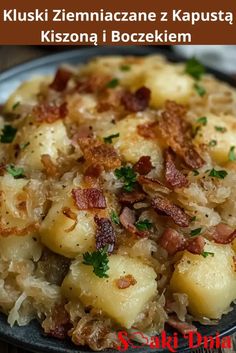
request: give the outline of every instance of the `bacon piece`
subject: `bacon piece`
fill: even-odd
[[[121,193],[118,198],[119,198],[119,202],[126,205],[131,205],[137,202],[143,201],[146,197],[146,194],[144,192],[136,190],[135,190],[131,192],[121,192]]]
[[[157,137],[157,135],[155,129],[157,127],[158,123],[156,121],[154,122],[150,122],[143,124],[138,125],[137,127],[137,131],[139,135],[145,138],[149,139],[153,139]]]
[[[168,319],[167,323],[172,327],[182,334],[183,335],[189,334],[191,332],[197,332],[197,328],[193,325],[189,323],[180,321],[177,317],[172,316]]]
[[[163,138],[166,142],[169,147],[171,147],[174,152],[182,158],[189,167],[195,169],[200,168],[205,163],[193,146],[190,132],[191,130],[191,125],[186,122],[183,118],[186,112],[184,107],[176,103],[171,101],[167,101],[166,105],[159,122],[159,129],[161,134]]]
[[[87,168],[84,173],[84,176],[87,180],[87,178],[91,178],[98,179],[101,174],[102,170],[101,166],[96,164],[97,165],[92,165]]]
[[[215,227],[212,235],[213,240],[217,243],[222,244],[228,244],[232,242],[236,237],[236,230],[232,230],[232,228],[225,224],[221,223]]]
[[[105,170],[111,170],[117,168],[121,165],[121,162],[119,157],[115,149],[112,145],[105,144],[95,139],[91,138],[80,138],[78,141],[80,147],[84,155],[84,158],[91,164],[98,164],[103,167],[104,167]]]
[[[146,231],[139,231],[135,226],[135,212],[129,208],[125,206],[120,215],[120,221],[124,228],[130,232],[131,234],[136,235],[142,237],[144,237],[148,235],[148,232]]]
[[[125,276],[121,276],[120,278],[115,281],[118,288],[120,289],[124,289],[128,288],[132,285],[135,285],[137,282],[135,278],[130,274],[129,274]]]
[[[72,76],[72,72],[69,71],[64,68],[59,68],[56,73],[53,82],[48,86],[52,89],[59,92],[63,91],[67,86],[68,81],[69,81]]]
[[[153,201],[151,202],[152,206],[156,212],[171,217],[174,222],[175,223],[181,227],[188,227],[190,223],[190,217],[178,206],[172,203],[171,201],[164,197],[157,196],[151,200]]]
[[[198,237],[191,239],[189,239],[186,243],[186,249],[193,254],[196,254],[201,255],[204,250],[205,243],[205,239],[201,236],[198,236]]]
[[[144,87],[139,88],[135,93],[127,92],[129,91],[125,92],[121,98],[121,102],[128,111],[132,112],[136,112],[143,111],[148,107],[151,95],[151,91],[146,87],[142,86]]]
[[[42,155],[41,156],[41,163],[42,163],[46,173],[48,176],[55,177],[58,175],[58,170],[56,165],[52,162],[51,157],[49,154],[44,154]]]
[[[0,224],[0,236],[7,237],[13,235],[20,236],[24,236],[28,234],[35,233],[39,228],[39,224],[35,222],[35,223],[30,224],[27,226],[23,228],[16,227],[6,227],[6,225],[1,223]]]
[[[95,215],[94,220],[97,226],[96,233],[96,249],[102,249],[106,246],[108,246],[108,251],[109,253],[113,252],[115,244],[116,237],[115,234],[114,229],[111,222],[108,218],[100,218],[96,216]]]
[[[149,156],[143,156],[134,164],[133,168],[136,172],[142,175],[146,175],[151,171],[153,167],[151,161],[151,157]]]
[[[173,154],[170,149],[169,149],[165,151],[165,178],[167,182],[171,187],[176,188],[180,188],[186,186],[188,183],[188,181],[184,174],[176,168],[173,157]]]
[[[35,117],[37,122],[40,122],[53,123],[57,120],[65,118],[68,112],[67,107],[67,103],[65,102],[60,105],[60,106],[44,103],[40,104],[35,107],[34,107],[32,112]]]
[[[170,255],[170,256],[174,255],[179,251],[180,251],[184,250],[185,246],[185,238],[179,233],[174,229],[170,228],[167,228],[162,235],[159,240],[159,245],[167,251],[168,255]]]
[[[95,208],[100,209],[104,209],[107,207],[105,198],[101,190],[95,188],[91,188],[85,189],[78,188],[72,190],[72,195],[74,199],[76,205],[79,210],[87,210]]]
[[[60,305],[57,305],[52,311],[51,315],[46,318],[43,322],[42,325],[43,328],[45,333],[49,336],[54,337],[61,340],[65,340],[67,336],[67,334],[72,325],[70,322],[69,314],[65,310],[64,306]]]
[[[85,138],[92,137],[93,135],[92,126],[85,125],[81,125],[79,126],[78,126],[74,135],[73,136],[72,140],[75,144],[77,142],[79,138]]]
[[[97,111],[100,113],[111,110],[112,109],[116,109],[116,113],[117,112],[119,111],[121,98],[122,97],[124,93],[124,89],[122,88],[120,88],[115,90],[113,89],[107,89],[100,94],[98,103],[97,107]]]
[[[171,190],[168,188],[157,179],[151,178],[144,176],[139,176],[138,179],[139,184],[145,187],[146,186],[156,191],[162,192],[166,194],[168,194]]]
[[[78,93],[97,93],[104,89],[109,81],[110,81],[110,77],[106,75],[102,74],[94,74],[83,78],[83,79],[77,82],[76,89]]]

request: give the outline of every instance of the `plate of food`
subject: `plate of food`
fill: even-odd
[[[110,48],[84,49],[61,53],[27,63],[0,74],[0,100],[1,108],[0,131],[0,311],[0,338],[35,352],[66,353],[110,350],[149,352],[156,348],[161,352],[186,351],[190,348],[207,342],[217,335],[218,343],[236,330],[235,306],[236,292],[235,252],[236,248],[236,93],[233,80],[221,73],[207,69],[194,58],[186,62],[182,61],[174,54],[160,49],[136,47]]]

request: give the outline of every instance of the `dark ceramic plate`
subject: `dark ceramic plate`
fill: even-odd
[[[86,61],[94,56],[101,55],[113,55],[117,54],[124,55],[142,55],[154,53],[159,53],[164,55],[171,61],[179,61],[182,59],[171,52],[159,48],[139,47],[101,47],[95,48],[82,49],[60,53],[29,62],[6,71],[0,75],[0,104],[4,102],[12,91],[24,80],[29,79],[32,75],[53,73],[57,67],[63,63],[77,64]],[[4,316],[0,314],[0,339],[1,339],[18,346],[38,353],[81,353],[91,351],[87,348],[74,346],[68,341],[61,341],[43,336],[42,331],[38,323],[34,321],[25,327],[16,327],[10,328]],[[199,333],[203,336],[215,336],[217,331],[221,337],[229,335],[236,331],[236,305],[233,310],[228,315],[224,315],[218,326],[205,326],[197,324]],[[180,336],[178,338],[179,343],[178,348],[178,352],[187,352],[189,349],[188,341]],[[216,77],[235,86],[235,81],[222,73],[209,69]],[[138,349],[129,348],[128,353],[140,352],[147,353],[155,350],[148,347],[143,347]],[[163,353],[171,351],[166,349],[158,349],[158,352]],[[167,330],[167,335],[173,335],[173,330]],[[109,352],[112,353],[118,352],[110,350]]]

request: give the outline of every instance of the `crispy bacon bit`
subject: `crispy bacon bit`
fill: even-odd
[[[107,207],[105,198],[101,190],[95,188],[91,188],[85,189],[78,188],[72,190],[72,195],[74,199],[76,205],[79,210],[87,210],[95,208],[101,209],[105,209]]]
[[[47,154],[43,154],[42,156],[41,154],[41,163],[42,163],[46,173],[48,176],[55,177],[58,175],[58,170],[56,165],[52,162],[51,157],[51,156]]]
[[[184,322],[180,321],[177,317],[172,316],[171,318],[170,316],[167,322],[168,324],[179,332],[183,335],[189,334],[191,332],[197,332],[197,328],[193,325],[186,322]]]
[[[96,164],[97,165],[92,165],[87,168],[84,173],[85,178],[91,178],[98,179],[101,174],[102,170],[101,166]]]
[[[171,147],[174,152],[182,158],[188,166],[194,169],[200,168],[204,164],[203,160],[193,146],[190,132],[191,130],[191,125],[184,121],[183,118],[186,112],[184,107],[176,103],[171,101],[166,102],[165,109],[159,122],[159,129],[162,136],[165,140],[168,146]]]
[[[32,112],[35,117],[37,122],[39,122],[54,123],[56,120],[65,118],[68,112],[67,107],[67,103],[65,102],[60,105],[61,106],[53,105],[52,105],[45,103],[40,104],[35,107],[34,107]]]
[[[120,106],[121,97],[122,97],[124,90],[123,88],[120,88],[115,90],[113,89],[107,89],[100,94],[99,99],[99,101],[97,107],[97,111],[100,113],[114,109],[119,110]]]
[[[67,335],[68,332],[72,325],[71,325],[69,316],[65,309],[63,305],[57,305],[53,310],[50,316],[49,316],[43,321],[42,326],[44,330],[45,333],[49,336],[55,337],[55,338],[63,340],[66,339]]]
[[[6,164],[2,163],[0,163],[0,176],[3,176],[6,169]]]
[[[151,93],[149,89],[145,87],[141,87],[134,93],[129,92],[125,92],[121,98],[121,102],[129,112],[136,112],[143,111],[148,107],[150,99]]]
[[[95,164],[99,164],[101,166],[106,170],[111,170],[117,168],[121,165],[121,162],[116,151],[112,145],[105,144],[99,141],[92,138],[80,138],[78,141],[80,147],[84,155],[84,157],[91,165]]]
[[[151,122],[143,124],[137,126],[137,131],[139,135],[145,138],[150,139],[148,138],[153,139],[157,137],[155,129],[157,126],[157,122]]]
[[[196,254],[201,255],[204,250],[205,243],[205,239],[201,236],[198,236],[198,237],[191,239],[189,239],[186,243],[186,249],[190,252],[194,254]]]
[[[131,205],[137,202],[140,202],[144,200],[146,196],[146,194],[144,192],[136,190],[135,190],[131,192],[121,192],[121,194],[119,196],[119,202],[125,205]]]
[[[33,223],[23,228],[13,227],[6,227],[6,225],[0,223],[0,236],[7,237],[13,235],[19,236],[23,236],[34,233],[38,230],[39,226],[39,224],[37,223]]]
[[[175,223],[181,227],[188,227],[190,223],[190,217],[178,206],[174,204],[169,200],[165,197],[156,196],[152,201],[152,206],[157,213],[171,217],[174,222]]]
[[[53,82],[48,86],[52,89],[59,92],[63,91],[67,86],[68,81],[69,81],[72,76],[72,72],[69,71],[64,68],[59,68],[56,73]]]
[[[132,286],[136,284],[137,282],[135,278],[130,274],[129,274],[125,276],[121,276],[119,279],[118,278],[115,282],[118,288],[120,289],[124,289],[129,288],[132,284]]]
[[[188,183],[188,181],[184,174],[176,168],[174,161],[174,157],[173,154],[170,149],[169,149],[165,151],[165,178],[167,182],[171,187],[176,188],[180,188],[186,186]]]
[[[108,246],[108,252],[110,253],[114,250],[115,242],[116,239],[114,229],[111,222],[108,218],[100,218],[96,216],[95,215],[94,220],[97,226],[96,233],[96,249],[101,249],[105,247],[106,246]]]
[[[167,228],[162,235],[159,240],[159,245],[167,251],[168,255],[172,256],[173,255],[180,251],[184,250],[185,246],[185,238],[179,233],[175,230],[171,228]]]
[[[129,208],[125,206],[120,215],[120,221],[124,228],[129,232],[134,235],[141,236],[139,237],[144,237],[148,236],[148,232],[146,231],[139,231],[135,226],[135,212]]]
[[[212,236],[213,240],[217,243],[222,244],[228,244],[232,242],[236,237],[236,230],[231,230],[233,229],[225,224],[219,223],[214,229]]]
[[[138,161],[138,162],[134,164],[133,169],[138,173],[142,175],[146,175],[151,171],[153,167],[152,165],[150,156],[142,156]]]
[[[100,74],[95,74],[84,78],[80,81],[77,82],[77,84],[76,89],[78,93],[97,93],[105,88],[106,88],[106,84],[110,81],[110,77],[106,76],[108,75]]]
[[[139,184],[145,187],[145,186],[150,188],[156,191],[162,192],[163,193],[168,194],[171,190],[164,185],[157,179],[151,178],[144,176],[139,176],[138,179]]]

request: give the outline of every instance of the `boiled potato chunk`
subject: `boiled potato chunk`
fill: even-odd
[[[73,202],[72,197],[68,195],[64,195],[61,200],[53,203],[47,215],[43,221],[40,228],[40,234],[42,243],[46,245],[51,250],[66,257],[72,258],[81,253],[91,250],[95,248],[95,233],[96,231],[93,212],[87,211],[81,211],[77,209]],[[67,208],[77,216],[77,223],[62,212]]]
[[[0,178],[0,207],[1,223],[3,227],[7,229],[16,227],[22,229],[28,226],[32,222],[28,218],[25,212],[21,210],[20,206],[21,202],[27,201],[27,194],[24,189],[28,182],[26,179],[14,179],[10,174],[6,174]]]
[[[28,105],[32,105],[36,104],[37,100],[37,94],[39,93],[41,85],[44,84],[49,84],[51,81],[51,77],[39,76],[41,77],[35,77],[28,81],[23,82],[11,95],[8,99],[4,107],[4,111],[7,112],[12,112],[15,104],[20,103],[20,104],[24,103]]]
[[[207,124],[201,127],[196,136],[193,142],[198,145],[204,144],[208,145],[211,144],[211,141],[215,141],[213,146],[209,146],[209,152],[212,158],[216,163],[221,164],[226,163],[229,159],[229,152],[231,147],[236,145],[236,122],[235,117],[230,115],[218,116],[210,113],[205,115],[207,119]]]
[[[65,279],[62,285],[62,289],[66,297],[70,299],[80,299],[85,306],[92,306],[100,309],[110,317],[112,317],[117,323],[129,329],[135,321],[139,313],[143,311],[145,304],[155,296],[157,287],[155,279],[156,275],[153,269],[138,260],[126,256],[114,255],[109,256],[109,263],[108,278],[100,278],[95,275],[91,266],[84,265],[79,260],[72,264],[70,272]],[[116,282],[120,277],[127,275],[132,275],[137,282],[125,289],[119,289]]]
[[[234,269],[234,264],[233,259],[234,253],[230,245],[220,245],[212,243],[206,243],[204,251],[206,252],[210,252],[215,255],[213,256],[209,254],[205,259],[202,255],[194,255],[187,251],[185,251],[182,258],[175,268],[170,285],[172,292],[185,293],[188,295],[189,301],[189,309],[190,313],[197,317],[206,317],[212,319],[219,319],[225,311],[230,305],[232,301],[236,299],[236,273]]]
[[[12,235],[7,237],[0,237],[0,252],[2,259],[7,260],[12,260],[33,259],[34,261],[38,261],[40,257],[42,252],[42,248],[36,235],[32,235],[20,236]]]
[[[145,78],[144,85],[151,90],[151,105],[156,108],[161,107],[165,104],[166,100],[172,100],[178,102],[176,103],[184,104],[188,102],[189,98],[193,91],[193,79],[182,71],[178,71],[176,67],[170,67],[166,66],[166,67],[160,70],[148,70]]]
[[[20,135],[16,137],[19,138],[22,144],[26,144],[26,146],[21,152],[19,156],[19,163],[20,163],[33,169],[41,170],[43,167],[41,160],[42,154],[47,154],[51,157],[51,161],[55,163],[60,151],[64,153],[68,153],[70,146],[70,141],[67,136],[66,129],[62,121],[58,120],[51,124],[44,123],[37,126],[33,126],[24,128],[20,131]]]
[[[134,114],[134,116],[131,115],[126,118],[117,122],[117,124],[111,129],[106,132],[106,136],[119,133],[119,137],[113,139],[112,141],[114,146],[119,152],[127,162],[134,163],[138,161],[140,157],[145,156],[150,156],[153,166],[157,167],[162,165],[162,155],[161,150],[156,140],[151,139],[147,139],[139,135],[137,131],[137,126],[151,122],[146,118],[137,118]]]

